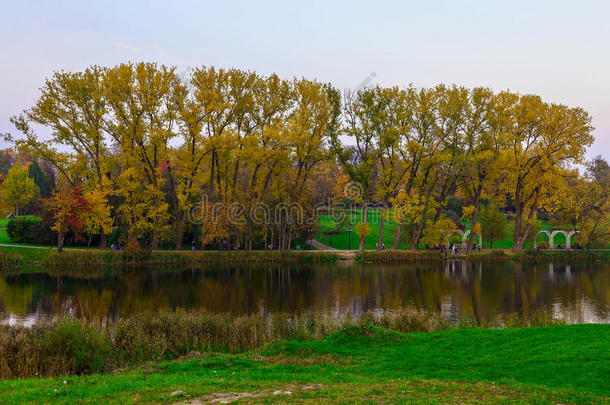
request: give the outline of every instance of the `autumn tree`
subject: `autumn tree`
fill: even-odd
[[[2,200],[7,204],[15,208],[15,215],[19,215],[19,209],[32,202],[36,199],[39,194],[39,191],[33,179],[29,177],[29,172],[28,167],[24,167],[20,163],[16,163],[9,170],[3,183]]]
[[[410,130],[409,114],[407,104],[407,92],[396,87],[390,88],[382,88],[378,86],[370,91],[369,102],[364,104],[364,108],[370,109],[371,122],[370,126],[376,138],[375,142],[378,148],[377,171],[373,197],[378,202],[382,204],[381,212],[379,216],[380,220],[379,232],[376,246],[378,250],[382,249],[388,207],[392,198],[396,196],[398,189],[409,169],[409,163],[403,159],[401,144],[405,139],[405,135]]]
[[[496,116],[496,111],[499,107],[494,106],[493,93],[487,88],[475,88],[470,93],[465,115],[464,125],[464,139],[466,152],[464,160],[464,180],[463,187],[472,202],[472,214],[470,218],[470,229],[474,229],[479,220],[480,201],[485,192],[490,188],[490,184],[497,170],[496,165],[503,146],[503,131],[502,124]],[[468,238],[466,254],[471,254],[474,244],[475,232],[471,232]]]
[[[421,240],[424,245],[431,247],[449,243],[451,232],[456,229],[456,224],[450,219],[446,217],[440,217],[435,223],[430,219],[427,220],[427,224],[424,230],[423,236]]]
[[[103,67],[93,66],[77,73],[57,72],[49,79],[41,89],[41,94],[35,105],[14,120],[27,121],[27,125],[23,127],[26,137],[21,144],[29,146],[36,155],[53,163],[72,183],[78,178],[91,178],[97,185],[101,185],[106,171],[106,157],[108,149],[105,137],[105,116],[107,112],[107,104],[102,83]],[[69,149],[72,161],[81,169],[79,173],[70,173],[66,166],[66,155],[48,145],[60,145]],[[32,123],[45,126],[52,130],[51,140],[42,140],[28,129]]]
[[[436,101],[436,112],[434,124],[436,151],[434,173],[435,179],[432,197],[437,201],[438,208],[434,214],[434,222],[441,217],[441,210],[446,204],[449,196],[453,195],[464,180],[466,172],[466,161],[471,150],[466,135],[466,130],[468,129],[467,112],[469,105],[469,92],[465,87],[438,85],[433,89]]]
[[[108,107],[102,79],[106,69],[94,65],[81,72],[56,72],[45,83],[41,90],[41,94],[34,106],[11,120],[25,137],[17,141],[18,146],[28,148],[36,157],[50,163],[64,179],[72,184],[83,181],[91,188],[97,188],[107,194],[109,149],[106,123]],[[41,125],[51,129],[51,138],[42,139],[33,129],[33,125]],[[101,244],[104,248],[107,240],[102,236]],[[49,192],[45,189],[44,194],[48,196]]]
[[[506,235],[506,222],[505,215],[501,212],[499,210],[496,202],[492,200],[485,206],[481,210],[479,222],[481,227],[482,238],[490,243],[490,248],[493,248],[493,242],[503,239]]]
[[[168,206],[164,199],[163,193],[152,185],[143,181],[137,168],[131,167],[126,169],[117,176],[113,196],[120,199],[121,203],[116,209],[117,222],[122,226],[124,232],[123,237],[127,242],[132,244],[140,241],[144,248],[150,250],[153,246],[153,240],[160,235],[165,235],[169,232],[168,223],[169,219]]]
[[[56,189],[51,196],[43,202],[43,206],[51,213],[54,223],[51,229],[57,232],[58,238],[57,246],[60,253],[63,249],[65,236],[68,231],[73,231],[76,240],[83,239],[82,233],[85,228],[87,216],[91,210],[91,206],[85,197],[81,183],[73,185],[63,185]]]
[[[84,223],[83,228],[83,232],[89,234],[88,243],[88,247],[90,247],[93,235],[109,235],[114,229],[113,223],[114,221],[111,215],[111,210],[104,192],[99,188],[85,191],[83,196],[89,205],[88,210],[83,211],[83,219]]]
[[[403,203],[408,205],[407,216],[417,221],[410,220],[412,236],[408,239],[419,238],[418,232],[423,225],[423,218],[428,209],[429,198],[433,188],[429,180],[431,171],[430,160],[436,153],[437,147],[435,128],[436,106],[436,92],[428,89],[419,89],[411,86],[402,93],[402,101],[394,107],[400,110],[396,112],[399,121],[398,130],[400,137],[398,150],[400,154],[406,173],[391,202],[396,207],[401,207]],[[405,222],[398,221],[393,248],[397,250],[402,229]],[[417,204],[422,209],[417,214],[411,211]],[[412,248],[416,248],[417,244],[412,244]]]
[[[503,153],[501,164],[502,189],[511,196],[515,210],[515,218],[513,240],[513,250],[517,252],[521,251],[530,234],[536,213],[539,208],[548,208],[555,204],[558,197],[555,192],[560,181],[563,177],[562,172],[567,165],[578,163],[582,160],[586,146],[593,142],[591,120],[588,113],[579,108],[572,108],[562,105],[544,103],[538,96],[501,93],[500,97],[505,98],[508,104],[506,132],[508,147]]]
[[[377,130],[379,130],[377,108],[373,89],[365,89],[355,92],[345,92],[343,104],[340,103],[338,91],[330,89],[330,97],[334,98],[335,111],[341,111],[343,126],[330,133],[330,143],[331,151],[337,156],[337,160],[345,171],[351,178],[351,182],[345,193],[351,198],[362,204],[362,224],[367,223],[368,215],[368,205],[370,201],[376,166],[380,151],[377,144],[378,138]],[[340,141],[341,134],[353,139],[355,146],[344,146]],[[361,236],[359,248],[361,252],[364,248],[365,238]],[[367,229],[364,224],[361,229]]]
[[[561,207],[550,223],[555,226],[572,231],[578,232],[573,239],[577,242],[588,247],[594,245],[605,247],[610,241],[610,168],[604,159],[599,156],[588,162],[584,176],[580,175],[577,170],[572,171],[571,175],[566,177],[565,182],[557,191],[561,197],[560,203]]]
[[[359,238],[361,247],[364,246],[364,242],[366,238],[371,232],[372,230],[370,225],[366,222],[361,222],[356,224],[355,228],[355,232],[356,234]],[[361,252],[365,249],[359,247],[359,252]]]
[[[131,209],[137,211],[138,221],[130,221],[131,225],[137,224],[140,231],[146,227],[147,232],[137,234],[150,236],[149,247],[155,249],[164,233],[168,232],[168,207],[163,190],[165,182],[161,172],[162,165],[167,164],[170,154],[170,142],[177,136],[174,130],[177,114],[177,108],[172,97],[177,88],[183,85],[175,72],[175,68],[170,68],[150,63],[140,63],[136,65],[130,64],[122,64],[105,72],[103,82],[107,102],[112,115],[107,121],[108,132],[119,148],[121,165],[132,170],[125,178],[133,178],[134,173],[142,184],[138,189],[140,193],[144,193],[142,200],[153,205],[142,210],[142,205],[120,208],[124,218],[129,215],[125,212]],[[125,198],[124,203],[135,203],[133,198]],[[118,190],[115,194],[125,196],[125,190]],[[144,212],[150,215],[143,216]],[[129,180],[122,183],[128,184]]]

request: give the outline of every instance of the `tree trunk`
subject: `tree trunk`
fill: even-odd
[[[593,240],[593,237],[601,217],[599,214],[592,229],[588,236],[587,241],[586,248],[589,249],[591,245],[591,241]]]
[[[176,250],[181,250],[183,242],[184,231],[187,214],[187,213],[188,212],[184,211],[178,215],[177,234],[176,246]]]
[[[479,209],[480,196],[482,192],[482,181],[479,182],[476,192],[474,204],[475,208],[473,215],[471,219],[471,232],[470,232],[467,244],[467,254],[471,254],[473,249],[473,245],[475,236],[476,236],[473,231],[477,220]],[[483,242],[479,238],[479,243]]]
[[[412,251],[418,250],[418,245],[425,223],[425,219],[427,212],[430,199],[435,185],[438,180],[438,174],[434,179],[430,185],[428,185],[428,189],[426,193],[426,197],[423,214],[422,215],[422,220],[419,226],[415,227],[413,231],[413,235],[412,242],[410,249]],[[425,187],[428,181],[429,169],[427,169],[421,186]],[[440,210],[440,208],[436,211]]]
[[[393,249],[396,250],[398,249],[399,242],[400,240],[400,236],[402,224],[399,222],[397,225],[396,233],[393,245]]]
[[[414,251],[418,249],[419,240],[421,237],[425,221],[421,220],[423,221],[415,228],[414,232],[413,239],[410,249],[412,251]]]
[[[291,227],[289,227],[289,231],[287,239],[287,243],[286,250],[290,250],[291,249],[292,241],[292,237],[293,235]]]
[[[519,246],[519,236],[521,232],[522,221],[523,207],[521,201],[521,190],[520,186],[521,182],[520,176],[517,181],[515,192],[515,222],[513,238],[513,252],[518,253],[523,249]]]
[[[63,249],[64,239],[64,234],[60,232],[59,234],[58,232],[58,252],[60,252],[61,253]]]
[[[517,253],[521,252],[522,249],[519,244],[519,236],[521,232],[522,217],[522,213],[520,208],[516,208],[515,217],[515,222],[513,240],[513,252]]]
[[[268,250],[268,231],[269,230],[265,229],[264,236],[264,250]]]
[[[382,250],[384,232],[385,222],[385,210],[382,210],[382,215],[380,225],[379,233],[377,243],[377,250]]]
[[[368,208],[365,202],[363,205],[362,211],[363,215],[363,222],[361,223],[366,224],[367,222],[368,212]],[[359,252],[362,253],[365,247],[365,242],[366,236],[365,236],[361,238],[359,242]]]
[[[249,250],[248,251],[252,250],[253,231],[252,228],[250,221],[247,222],[246,231],[246,235],[245,250]]]
[[[100,235],[100,239],[99,248],[102,249],[106,249],[108,245],[108,238],[106,234],[102,233]]]
[[[530,209],[528,216],[528,220],[524,230],[521,233],[522,210],[519,216],[515,220],[520,222],[515,222],[515,235],[514,239],[516,239],[516,243],[514,244],[513,251],[518,253],[523,251],[523,248],[528,235],[531,228],[531,221],[533,217],[536,210],[536,206],[534,204]],[[519,229],[519,233],[517,233],[517,224]]]
[[[422,234],[425,223],[425,218],[427,213],[429,202],[430,197],[431,199],[432,187],[431,187],[428,192],[426,197],[426,201],[424,206],[424,210],[422,216],[422,220],[420,224],[416,228],[410,250],[414,251],[418,249],[418,244]]]

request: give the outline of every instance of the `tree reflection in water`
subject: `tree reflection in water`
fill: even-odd
[[[549,264],[509,263],[478,263],[458,261],[447,261],[441,264],[424,263],[397,265],[319,265],[285,264],[263,265],[208,265],[201,267],[175,267],[142,269],[120,274],[106,271],[92,275],[89,269],[56,276],[42,274],[0,275],[0,317],[16,322],[32,322],[39,318],[59,314],[68,314],[95,319],[123,317],[145,312],[183,308],[235,314],[322,314],[335,316],[358,315],[364,312],[408,308],[439,312],[452,319],[462,316],[471,317],[478,322],[488,322],[498,317],[510,315],[528,315],[534,311],[547,310],[571,323],[596,322],[609,322],[610,263]]]

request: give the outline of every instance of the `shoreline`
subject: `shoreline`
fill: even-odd
[[[520,253],[503,250],[486,250],[468,255],[447,253],[438,251],[376,250],[368,250],[361,253],[357,251],[326,250],[254,251],[184,251],[156,250],[147,255],[132,255],[125,251],[117,251],[94,249],[65,249],[61,254],[52,248],[25,246],[13,246],[1,245],[0,250],[0,266],[2,270],[15,271],[28,267],[41,267],[52,269],[70,266],[108,266],[127,267],[168,264],[289,263],[320,264],[325,263],[356,263],[360,264],[377,263],[395,263],[440,262],[451,260],[482,261],[545,262],[566,262],[595,261],[610,262],[610,250],[526,250]]]

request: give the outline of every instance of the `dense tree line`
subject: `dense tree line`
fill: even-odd
[[[494,197],[514,211],[514,249],[520,252],[531,233],[538,211],[554,212],[562,207],[569,193],[565,183],[567,178],[576,176],[575,165],[581,163],[586,149],[593,141],[590,115],[581,109],[543,102],[539,96],[517,94],[506,91],[495,93],[485,88],[466,89],[462,87],[440,85],[433,88],[373,88],[345,94],[341,108],[342,124],[339,131],[331,133],[331,148],[350,177],[362,185],[364,202],[379,202],[399,208],[393,212],[400,215],[399,222],[408,225],[408,238],[413,250],[418,247],[427,230],[431,232],[440,220],[449,197],[457,195],[467,203],[464,215],[476,229],[482,200]],[[354,141],[346,145],[341,142],[340,135],[351,137]],[[468,249],[473,249],[474,232],[469,236]],[[381,243],[384,230],[382,216],[378,247]],[[394,247],[398,246],[402,231],[399,226]],[[333,97],[338,103],[339,95]]]
[[[603,243],[608,233],[608,165],[601,157],[590,164],[584,176],[577,173],[587,147],[593,142],[591,118],[584,110],[545,102],[538,96],[441,85],[433,88],[367,88],[343,94],[331,86],[304,79],[287,80],[236,69],[198,68],[181,78],[174,68],[141,62],[108,68],[93,66],[82,72],[57,72],[45,82],[36,104],[11,120],[20,133],[15,139],[16,148],[31,154],[33,163],[53,166],[53,187],[46,186],[44,205],[60,238],[68,231],[98,236],[103,247],[108,235],[128,243],[138,243],[149,248],[171,245],[177,248],[195,239],[204,246],[252,249],[290,249],[297,238],[305,239],[317,225],[316,213],[322,200],[345,198],[347,188],[356,187],[357,194],[347,196],[364,211],[358,225],[362,248],[368,228],[366,210],[372,203],[382,208],[378,249],[382,244],[384,224],[390,216],[400,224],[396,233],[394,247],[403,239],[414,249],[460,220],[469,220],[471,230],[480,231],[481,215],[489,223],[498,222],[489,211],[481,210],[491,200],[514,213],[514,247],[518,252],[532,235],[539,213],[551,214],[556,222],[579,230],[584,243]],[[448,220],[449,203],[453,198],[464,204],[462,218]],[[42,126],[51,130],[50,138],[40,137],[36,130]],[[467,249],[472,249],[475,231],[471,233]]]

